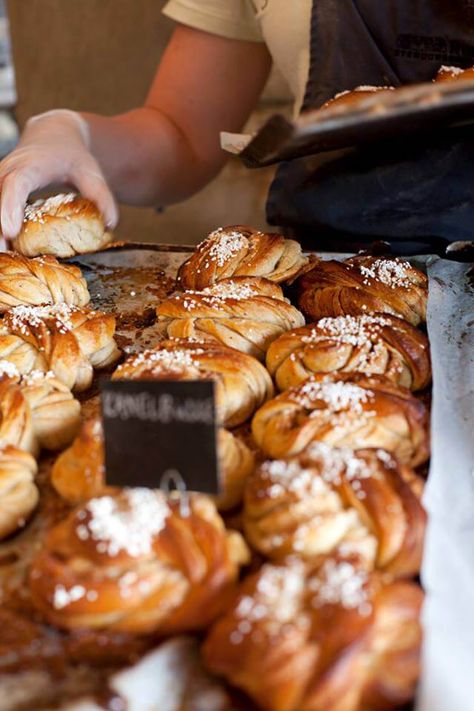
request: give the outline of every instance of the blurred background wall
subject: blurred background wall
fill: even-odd
[[[10,26],[12,52],[16,77],[17,99],[15,115],[21,128],[29,116],[56,107],[87,110],[107,114],[117,113],[142,104],[157,64],[173,29],[173,24],[160,14],[166,0],[7,0],[6,4]],[[117,238],[138,241],[154,241],[174,243],[195,243],[217,226],[238,223],[265,227],[264,203],[272,171],[248,171],[235,159],[231,159],[218,178],[192,199],[167,209],[160,214],[153,210],[123,207]],[[259,107],[249,122],[250,130],[263,122],[266,116],[277,110],[285,110],[290,100],[287,90],[278,76],[273,74]]]

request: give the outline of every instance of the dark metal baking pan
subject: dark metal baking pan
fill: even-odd
[[[323,111],[309,111],[292,121],[281,115],[274,115],[267,121],[239,156],[247,167],[258,168],[286,160],[327,151],[353,147],[358,145],[406,135],[437,131],[441,128],[454,128],[474,123],[474,80],[459,80],[453,82],[420,84],[407,86],[393,91],[373,93],[356,104],[346,105],[336,105]]]

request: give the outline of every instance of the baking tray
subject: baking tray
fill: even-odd
[[[297,158],[326,151],[347,148],[366,143],[402,137],[409,134],[429,133],[440,129],[455,128],[474,123],[474,80],[459,80],[451,82],[412,85],[383,93],[377,92],[353,105],[336,105],[323,111],[311,110],[292,120],[278,114],[271,117],[242,150],[234,150],[248,168],[264,167],[285,160]],[[240,142],[245,146],[245,136],[240,136]],[[239,145],[239,139],[235,136],[234,145]]]
[[[251,702],[230,698],[224,686],[207,676],[199,665],[196,638],[186,637],[159,644],[156,640],[138,654],[139,660],[131,665],[123,662],[103,668],[93,664],[70,664],[58,676],[49,669],[25,669],[21,675],[2,673],[2,660],[0,656],[0,711],[60,708],[64,711],[97,711],[125,699],[128,703],[127,711],[182,711],[191,707],[185,706],[185,699],[200,696],[195,686],[199,684],[205,700],[203,707],[208,711],[252,711]],[[116,313],[118,317],[117,336],[119,342],[128,352],[152,346],[163,337],[154,320],[154,307],[173,290],[177,269],[194,247],[140,244],[119,244],[97,253],[77,257],[68,261],[80,266],[88,283],[93,307]],[[25,572],[45,530],[64,514],[64,506],[48,484],[52,457],[42,457],[38,482],[42,496],[42,504],[38,513],[24,532],[8,542],[0,543],[0,594],[3,588],[10,600],[14,599],[28,611],[28,599],[22,599]],[[441,351],[440,340],[447,351],[442,358],[465,364],[465,339],[460,331],[466,328],[466,318],[450,318],[449,334],[445,324],[448,314],[443,311],[443,303],[449,303],[452,311],[460,278],[468,279],[469,267],[448,262],[437,257],[420,256],[409,260],[429,273],[431,284],[436,284],[435,298],[429,306],[429,330],[432,343]],[[436,427],[432,433],[433,461],[439,459],[439,453],[447,448],[444,418],[454,420],[455,414],[448,408],[440,412],[441,402],[434,384]],[[103,373],[95,377],[93,389],[83,399],[83,416],[88,417],[98,412],[98,380],[110,376]],[[434,677],[433,664],[428,654],[423,676],[423,690],[430,686]],[[58,707],[51,702],[59,690],[68,701]],[[317,255],[325,259],[341,259],[349,255],[326,253]],[[453,461],[451,468],[438,473],[436,479],[449,477],[457,462]],[[463,443],[462,438],[457,441],[458,451],[468,451],[469,443]],[[21,703],[12,706],[13,693],[21,695]],[[103,697],[104,687],[111,697]],[[457,380],[457,387],[461,388],[462,380]],[[459,475],[471,476],[461,470]],[[439,354],[433,353],[435,363]]]

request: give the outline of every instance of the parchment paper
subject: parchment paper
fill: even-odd
[[[432,458],[424,502],[429,514],[429,520],[422,573],[422,581],[427,593],[423,617],[425,639],[424,644],[422,680],[417,709],[421,711],[469,711],[474,708],[474,285],[474,268],[467,265],[439,259],[427,267],[430,283],[428,310],[428,325],[433,365]]]

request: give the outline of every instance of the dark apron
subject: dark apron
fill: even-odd
[[[281,164],[272,185],[267,205],[267,220],[299,238],[308,248],[360,250],[377,239],[390,242],[393,251],[407,254],[442,249],[451,241],[472,240],[474,232],[474,126],[463,129],[389,141],[359,148],[310,156]],[[360,85],[395,86],[432,80],[441,65],[469,67],[474,65],[474,0],[313,0],[310,71],[302,111],[317,108],[337,93]]]

